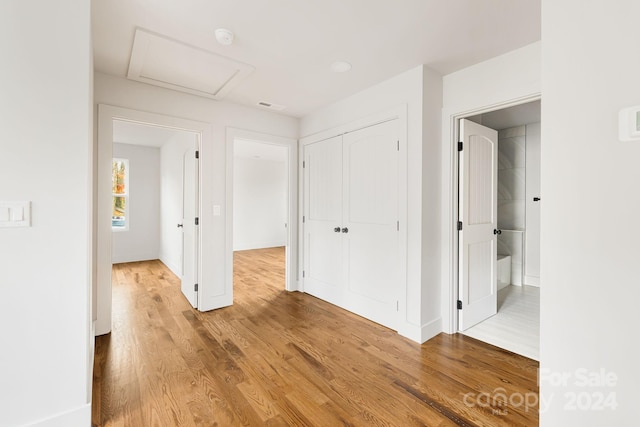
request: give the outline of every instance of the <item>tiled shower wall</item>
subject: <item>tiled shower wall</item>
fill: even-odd
[[[525,230],[525,174],[526,152],[526,127],[525,125],[498,131],[498,225],[499,229],[516,230]]]
[[[523,267],[523,248],[525,224],[525,193],[526,131],[525,125],[498,131],[498,228],[504,231],[498,238],[498,255],[511,255],[511,284],[516,285],[522,285]]]

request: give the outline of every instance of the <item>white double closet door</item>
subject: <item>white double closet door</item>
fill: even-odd
[[[304,291],[385,326],[396,329],[399,291],[399,219],[398,120],[393,120],[304,146],[304,275],[303,279]]]

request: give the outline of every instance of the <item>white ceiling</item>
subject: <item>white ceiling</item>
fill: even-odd
[[[540,39],[540,0],[184,0],[92,0],[94,64],[97,71],[123,77],[127,75],[136,27],[251,65],[256,69],[226,96],[227,101],[254,106],[261,101],[285,106],[283,114],[299,117],[421,64],[426,64],[443,75],[536,41]],[[235,43],[230,46],[222,46],[215,41],[215,28],[227,28],[235,32]],[[330,65],[337,60],[349,61],[353,66],[352,71],[340,74],[330,72]]]
[[[468,118],[470,120],[496,130],[501,130],[523,125],[534,123],[539,123],[541,120],[541,100],[531,102],[515,106],[486,113]]]

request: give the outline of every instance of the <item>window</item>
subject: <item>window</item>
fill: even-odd
[[[129,167],[128,160],[114,158],[112,164],[112,197],[113,201],[112,206],[112,229],[117,230],[128,230],[128,185]]]

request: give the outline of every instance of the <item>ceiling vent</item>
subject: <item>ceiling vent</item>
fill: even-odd
[[[127,77],[133,80],[197,95],[220,100],[227,94],[244,78],[253,71],[254,67],[185,43],[145,31],[137,28],[135,36]]]
[[[263,108],[265,108],[273,110],[280,111],[285,109],[285,106],[280,105],[271,103],[269,102],[261,101],[257,103],[257,105]]]

